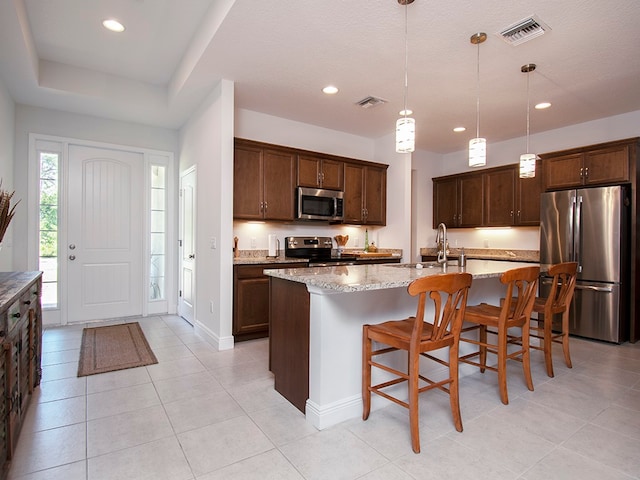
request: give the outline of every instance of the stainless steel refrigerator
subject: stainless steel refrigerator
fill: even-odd
[[[579,262],[576,288],[570,311],[570,334],[611,342],[620,343],[628,339],[629,311],[629,239],[628,235],[629,211],[629,194],[624,186],[613,186],[542,193],[541,201],[540,264],[551,264],[570,261]],[[543,276],[540,283],[541,296],[546,296],[550,288],[550,279]]]

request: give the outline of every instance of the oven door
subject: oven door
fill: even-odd
[[[297,211],[297,218],[305,220],[318,220],[341,221],[343,218],[343,192],[330,190],[299,187],[297,190],[298,194]]]

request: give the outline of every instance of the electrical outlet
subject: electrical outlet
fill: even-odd
[[[251,247],[252,249],[256,249],[257,247],[257,241],[255,237],[252,237],[251,240]]]
[[[214,311],[214,303],[211,299],[210,304],[210,312],[213,313]]]
[[[484,248],[489,248],[489,241],[488,239],[484,239]]]
[[[210,242],[210,248],[212,249],[216,249],[217,247],[217,238],[215,237],[211,237]]]
[[[354,246],[357,247],[359,246],[359,237],[355,236],[357,237],[354,237]]]

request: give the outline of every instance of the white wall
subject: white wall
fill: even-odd
[[[13,175],[14,177],[13,164],[15,135],[14,137],[15,107],[14,102],[4,84],[0,81],[0,178],[2,181],[2,189],[11,192],[14,184]],[[0,271],[9,271],[13,270],[12,254],[14,225],[12,224],[7,231],[5,236],[0,254]],[[19,215],[26,210],[23,205],[17,207],[16,214]],[[21,197],[16,195],[14,198],[16,200]]]
[[[629,113],[588,122],[550,131],[533,134],[530,138],[530,150],[539,153],[543,153],[640,136],[640,110]],[[451,154],[439,155],[428,152],[415,152],[413,156],[413,165],[419,190],[416,194],[421,212],[417,212],[420,218],[417,230],[418,247],[435,247],[435,231],[432,227],[432,177],[464,172],[472,170],[467,163],[467,150],[462,150]],[[478,248],[505,248],[539,250],[539,229],[534,227],[507,229],[455,229],[448,232],[450,246]],[[525,137],[494,143],[488,139],[486,168],[503,165],[517,163],[525,145]],[[420,207],[424,202],[425,208]]]
[[[177,153],[178,149],[178,132],[173,130],[111,120],[96,117],[17,104],[15,115],[15,136],[14,185],[17,198],[21,198],[25,205],[24,214],[14,217],[14,230],[13,266],[14,270],[24,270],[29,268],[27,261],[27,242],[23,241],[27,236],[26,206],[28,195],[28,133],[42,134],[145,148]]]
[[[232,235],[233,199],[233,82],[222,80],[180,131],[179,169],[181,173],[195,164],[197,173],[196,252],[196,280],[195,325],[207,333],[214,344],[221,349],[231,348],[233,344],[232,333],[233,243]],[[215,237],[217,249],[210,248],[211,242]]]

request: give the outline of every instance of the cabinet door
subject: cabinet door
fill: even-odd
[[[437,228],[438,224],[443,223],[448,226],[453,227],[457,226],[458,218],[458,212],[457,208],[458,204],[457,196],[458,180],[456,177],[442,180],[434,180],[433,185],[433,229]]]
[[[237,218],[259,220],[263,219],[263,210],[262,205],[264,193],[263,192],[263,156],[262,149],[254,147],[236,144],[234,151],[234,217]]]
[[[544,184],[546,190],[552,190],[582,186],[582,177],[583,157],[583,153],[576,153],[562,156],[547,158],[544,165]]]
[[[263,154],[264,190],[264,218],[272,220],[294,220],[295,175],[295,155],[292,153],[268,150],[264,150]]]
[[[619,146],[586,152],[584,159],[584,177],[586,186],[587,185],[618,183],[625,183],[629,181],[629,145]]]
[[[516,178],[516,192],[517,209],[515,225],[526,226],[530,225],[532,226],[539,225],[540,221],[540,198],[542,191],[542,178],[541,165],[542,163],[539,159],[536,163],[536,175],[532,178]]]
[[[364,194],[364,183],[365,167],[361,165],[351,164],[345,164],[344,174],[345,178],[344,199],[344,223],[359,224],[363,222]]]
[[[319,188],[321,184],[321,158],[299,155],[298,158],[298,178],[297,182],[298,186]]]
[[[386,169],[378,168],[367,166],[365,170],[365,198],[364,202],[365,216],[365,223],[371,225],[386,225]]]
[[[514,224],[515,194],[516,171],[514,167],[511,167],[503,169],[490,171],[484,175],[485,187],[486,211],[484,226],[510,226]]]
[[[344,190],[344,162],[327,159],[323,159],[321,167],[321,174],[322,188],[334,190]]]
[[[461,176],[459,180],[459,227],[473,227],[482,226],[484,205],[483,174],[476,174]]]
[[[261,276],[260,278],[239,278],[236,283],[235,287],[236,291],[235,294],[237,303],[233,326],[233,334],[236,335],[264,332],[268,333],[269,297],[269,282],[268,277]]]

